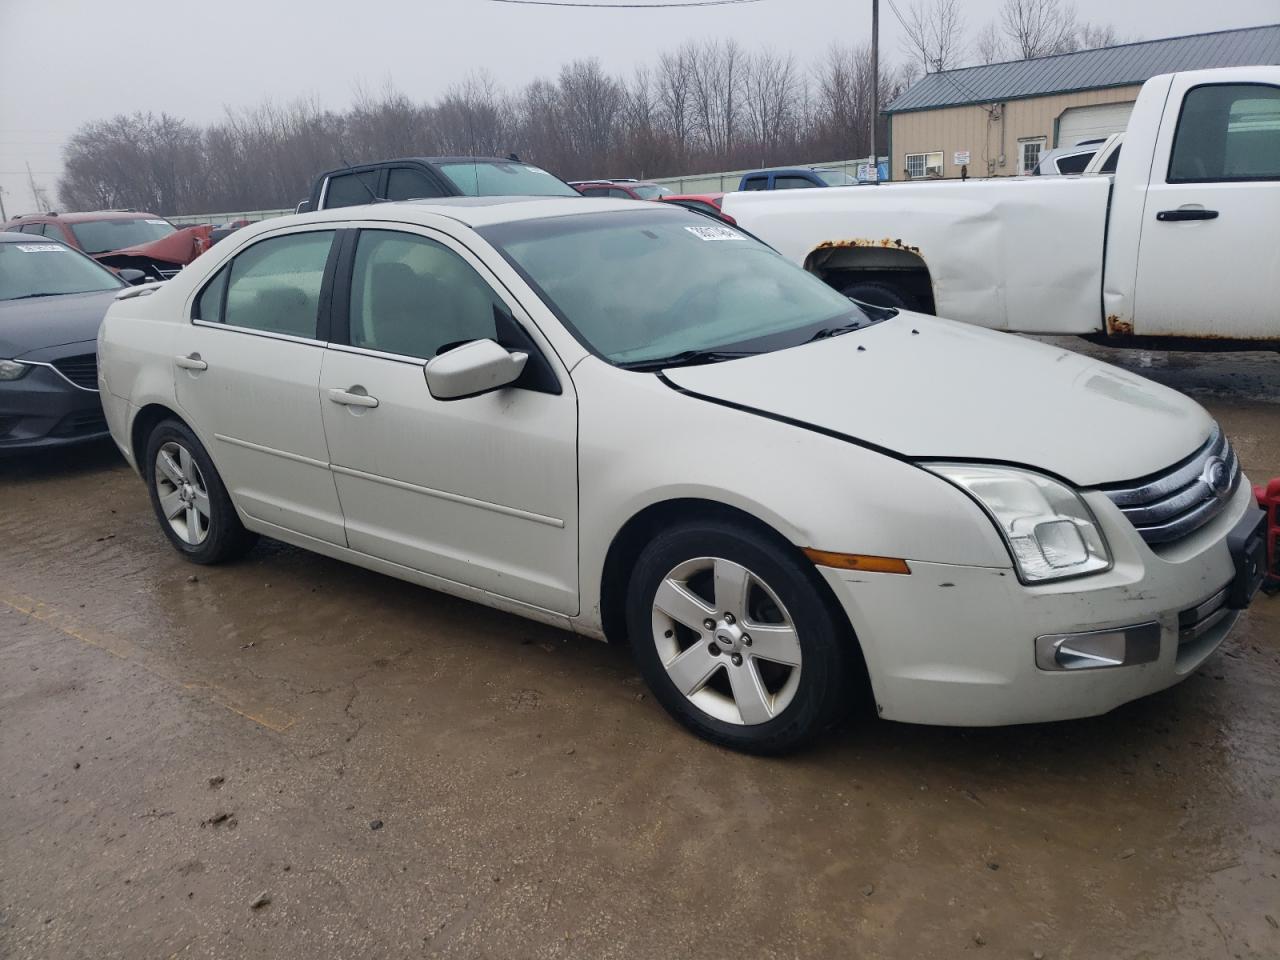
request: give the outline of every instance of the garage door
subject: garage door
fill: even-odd
[[[1134,103],[1130,102],[1084,106],[1067,109],[1059,117],[1056,146],[1072,146],[1085,139],[1102,138],[1124,131]]]

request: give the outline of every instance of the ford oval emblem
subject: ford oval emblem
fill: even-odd
[[[1231,491],[1231,475],[1226,463],[1222,458],[1214,456],[1207,460],[1201,478],[1216,498],[1225,499]]]

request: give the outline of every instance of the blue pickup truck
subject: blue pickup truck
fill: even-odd
[[[855,185],[859,182],[853,177],[839,170],[828,168],[789,168],[753,171],[742,175],[738,190],[747,191],[776,190]]]

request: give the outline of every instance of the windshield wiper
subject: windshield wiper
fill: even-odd
[[[810,342],[833,337],[857,330],[869,325],[868,321],[861,320],[841,325],[821,328],[812,335],[809,339]]]
[[[713,363],[757,355],[755,351],[735,351],[699,349],[678,352],[669,356],[621,363],[617,365],[624,369],[639,371],[654,371],[677,366],[687,366]]]
[[[19,300],[64,295],[56,292],[40,292],[4,299],[13,300]]]

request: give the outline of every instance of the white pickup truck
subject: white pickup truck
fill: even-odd
[[[855,299],[927,312],[995,329],[1040,334],[1079,335],[1118,345],[1185,346],[1226,349],[1280,349],[1280,66],[1258,66],[1194,71],[1153,77],[1143,85],[1130,119],[1114,176],[1036,177],[894,184],[813,190],[733,193],[724,197],[723,212],[786,255]]]

